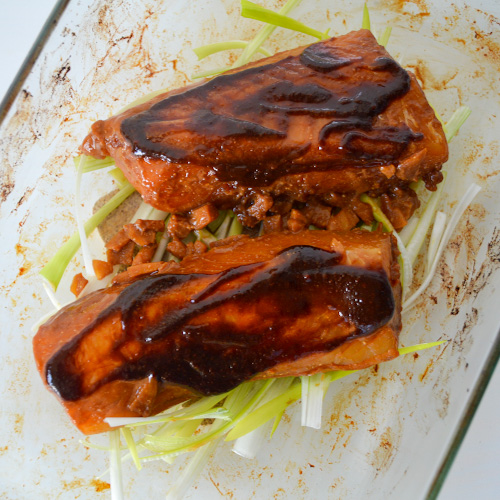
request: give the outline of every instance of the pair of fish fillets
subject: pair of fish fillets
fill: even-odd
[[[394,237],[383,232],[315,230],[280,231],[253,238],[246,236],[231,239],[201,255],[190,255],[180,262],[157,263],[145,274],[125,272],[111,287],[89,294],[63,309],[40,328],[33,342],[39,372],[59,397],[77,426],[85,433],[106,431],[105,416],[149,416],[183,400],[227,391],[245,380],[308,374],[335,369],[359,369],[396,357],[400,330],[401,290]],[[430,190],[442,179],[440,168],[449,155],[444,133],[414,76],[402,69],[365,29],[347,35],[275,55],[195,86],[169,92],[107,120],[94,123],[81,151],[97,158],[111,156],[146,202],[162,210],[182,214],[208,203],[220,209],[233,209],[250,226],[273,214],[273,206],[315,203],[335,211],[355,209],[361,193],[382,198],[385,214],[401,228],[418,204],[409,183],[422,179]],[[250,210],[259,199],[272,200],[266,211]]]

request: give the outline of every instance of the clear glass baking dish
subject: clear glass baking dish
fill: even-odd
[[[439,348],[404,357],[338,381],[327,394],[322,431],[300,428],[300,408],[292,407],[272,440],[263,447],[256,460],[249,461],[232,454],[229,445],[222,444],[187,498],[381,498],[435,498],[499,356],[498,288],[499,284],[499,180],[495,157],[498,152],[499,107],[497,78],[499,69],[497,25],[498,5],[493,1],[428,2],[369,2],[373,30],[394,26],[388,50],[419,77],[430,101],[445,119],[460,105],[467,104],[474,112],[450,147],[450,171],[444,208],[448,213],[472,181],[483,189],[461,220],[429,289],[407,316],[400,343],[407,345],[444,339],[450,341]],[[1,109],[0,145],[3,161],[0,232],[2,239],[1,285],[2,289],[0,386],[3,399],[0,421],[0,490],[4,498],[105,498],[108,494],[106,482],[95,478],[107,469],[107,454],[81,446],[79,436],[54,397],[44,388],[33,363],[31,348],[31,325],[52,308],[37,273],[63,241],[74,232],[73,201],[75,170],[71,159],[93,120],[113,114],[125,104],[153,90],[185,85],[192,73],[229,63],[225,55],[213,56],[210,62],[198,63],[191,49],[214,41],[251,38],[259,23],[240,18],[238,3],[232,0],[115,2],[82,0],[59,2]],[[292,16],[322,31],[329,27],[332,35],[360,28],[363,2],[308,0],[293,11]],[[138,474],[130,463],[125,466],[125,489],[128,498],[161,498],[186,462],[173,465],[150,463]],[[278,29],[266,45],[271,52],[313,42],[310,37]],[[85,199],[94,201],[112,188],[105,176],[96,175],[94,184],[86,186]],[[283,2],[270,1],[261,3],[276,10]],[[71,269],[82,267],[77,256]]]

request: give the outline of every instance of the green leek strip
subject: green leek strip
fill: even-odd
[[[199,61],[213,54],[223,51],[227,50],[240,49],[245,49],[249,42],[245,41],[237,40],[233,40],[235,41],[219,42],[210,44],[193,49]],[[257,51],[267,57],[271,56],[271,53],[265,49],[260,46]]]
[[[243,228],[243,226],[236,215],[235,215],[232,220],[230,228],[229,227],[228,237],[242,234]]]
[[[232,421],[217,426],[213,429],[201,435],[196,435],[186,439],[175,439],[175,437],[166,440],[158,439],[153,440],[146,437],[145,444],[149,449],[157,449],[166,454],[177,454],[196,449],[222,435],[239,422],[260,400],[273,383],[275,379],[270,379],[263,382],[251,383],[242,384],[229,394],[225,404],[229,410],[234,407],[234,412]],[[241,403],[237,394],[241,391],[245,397],[248,394],[250,386],[255,389],[254,393],[248,398],[244,397]]]
[[[126,427],[122,427],[120,430],[123,435],[128,448],[137,470],[141,470],[142,466],[140,460],[137,450],[135,442],[133,438],[132,433],[130,429]]]
[[[410,240],[407,245],[406,249],[411,263],[414,264],[420,252],[420,250],[424,242],[430,226],[431,225],[438,207],[439,202],[445,185],[447,173],[443,171],[444,178],[442,182],[438,185],[436,190],[431,194],[419,219],[419,222]]]
[[[423,350],[438,346],[448,342],[447,340],[441,340],[443,341],[439,341],[428,343],[419,344],[411,346],[399,348],[398,350],[400,355],[404,355],[422,350]]]
[[[472,110],[466,106],[462,106],[455,111],[450,119],[445,126],[445,133],[447,141],[450,142],[470,115]]]
[[[299,379],[295,378],[289,387],[283,393],[248,413],[254,407],[263,399],[272,386],[274,380],[244,383],[222,396],[227,398],[224,405],[233,416],[233,420],[226,423],[212,424],[209,431],[201,435],[197,435],[197,428],[201,420],[182,422],[171,422],[140,440],[136,446],[159,450],[157,454],[146,457],[141,457],[141,461],[145,462],[179,454],[218,440],[223,434],[230,430],[226,437],[227,442],[236,439],[253,431],[273,418],[275,419],[271,436],[275,430],[286,408],[299,399],[301,395],[301,385]],[[442,344],[446,341],[439,341],[400,348],[398,352],[402,355],[434,347]],[[324,373],[325,380],[328,384],[353,373],[359,370],[345,370]],[[214,403],[213,396],[197,401],[202,409],[203,400],[211,400],[208,406]],[[145,425],[152,423],[150,419],[143,419]],[[152,441],[155,437],[159,438],[156,443]]]
[[[221,74],[233,68],[229,67],[225,67],[223,68],[217,68],[200,72],[195,74],[191,75],[191,79],[195,80],[196,79],[207,78]]]
[[[389,41],[392,31],[392,27],[388,26],[390,27],[386,27],[384,31],[380,37],[379,36],[378,42],[380,45],[386,47]]]
[[[115,167],[108,172],[118,184],[120,188],[125,186],[128,182],[122,171],[119,168]]]
[[[64,272],[66,268],[80,246],[80,237],[78,232],[75,232],[65,244],[63,244],[46,266],[39,273],[45,278],[57,289]],[[87,236],[114,210],[127,198],[136,190],[128,183],[116,194],[83,225]]]
[[[214,234],[220,226],[226,217],[227,211],[223,210],[220,210],[217,218],[213,221],[207,226],[211,233]]]
[[[375,220],[383,224],[384,231],[393,233],[395,232],[394,228],[389,220],[382,211],[376,201],[377,200],[370,198],[367,194],[363,193],[360,197],[361,201],[371,206]]]
[[[239,67],[249,62],[254,54],[261,49],[261,46],[269,37],[273,33],[277,26],[270,24],[266,24],[257,34],[252,41],[248,43],[238,58],[231,67],[213,69],[201,72],[194,75],[191,77],[194,79],[209,77],[217,75],[226,72],[227,70]],[[302,0],[288,0],[288,2],[280,9],[279,14],[284,16],[294,8]]]
[[[366,1],[363,8],[362,28],[363,29],[371,30],[370,16],[369,11],[367,5]]]
[[[411,284],[413,271],[412,268],[412,262],[409,254],[401,239],[388,219],[382,211],[375,200],[371,198],[366,194],[361,194],[360,199],[361,201],[370,205],[372,209],[375,220],[381,223],[387,232],[391,232],[396,239],[401,256],[398,257],[402,271],[401,281],[403,286],[403,298],[408,291]]]
[[[258,427],[252,431],[247,433],[243,436],[235,440],[233,444],[232,451],[245,458],[251,459],[254,458],[262,446],[267,441],[267,437],[271,428],[271,422],[269,421]],[[294,379],[293,377],[278,378],[263,397],[259,403],[259,407],[280,395],[289,388]]]
[[[86,275],[87,278],[95,277],[95,272],[93,266],[93,257],[88,242],[82,215],[81,190],[83,171],[90,157],[86,156],[83,156],[79,164],[77,171],[75,190],[75,196],[74,207],[77,227],[80,239],[82,254]]]
[[[218,239],[223,239],[227,237],[227,235],[232,219],[232,213],[231,211],[227,211],[224,219],[217,230],[214,235]]]
[[[284,410],[301,397],[301,383],[297,378],[288,389],[280,395],[259,407],[241,420],[228,434],[224,440],[231,441],[237,439],[261,426]]]
[[[266,25],[260,30],[254,38],[247,46],[232,66],[232,68],[236,68],[249,62],[253,56],[274,31],[277,27],[274,25]],[[301,0],[288,0],[284,6],[279,10],[279,14],[284,15],[288,14],[295,6],[299,4]]]
[[[444,232],[445,230],[447,217],[445,213],[438,211],[436,214],[431,234],[429,241],[427,252],[427,256],[425,274],[428,274],[432,266],[432,264],[437,254],[437,251]]]
[[[274,417],[281,419],[281,416],[288,406],[289,406],[301,397],[301,384],[297,378],[289,389],[279,396],[259,407],[244,418],[228,433],[225,440],[230,441],[241,437],[249,432],[254,430]],[[330,383],[354,373],[360,370],[339,370],[322,374],[325,378],[326,383],[325,394]],[[438,342],[427,343],[406,347],[398,349],[400,355],[404,355],[410,353],[434,347],[442,344],[447,341],[436,341]]]
[[[271,429],[270,436],[271,437],[273,436],[278,427],[281,422],[283,416],[286,410],[286,407],[283,407],[281,411],[280,410],[276,416],[275,416],[273,424]]]
[[[83,159],[85,160],[85,164],[82,169],[82,173],[86,173],[112,166],[116,163],[112,157],[107,157],[103,159],[98,159],[85,155],[80,155],[73,158],[74,164],[76,168],[79,168],[80,164]]]
[[[412,264],[415,262],[428,232],[429,228],[433,221],[443,192],[446,180],[447,173],[444,169],[442,172],[444,177],[442,182],[438,185],[436,191],[432,193],[427,202],[418,224],[407,246],[407,251]],[[464,106],[457,109],[453,114],[448,122],[443,126],[447,141],[450,142],[471,113],[470,108]]]
[[[310,35],[319,39],[320,40],[325,40],[328,36],[328,31],[323,33],[281,13],[277,13],[269,9],[260,6],[248,0],[241,0],[241,16],[295,31]]]
[[[207,245],[208,246],[212,243],[216,241],[217,241],[217,239],[208,229],[204,228],[199,230],[195,230],[195,232],[197,240],[201,241]]]
[[[284,394],[287,394],[291,386],[296,379],[295,377],[286,377],[277,379],[271,388],[267,392],[259,403],[259,409],[267,405],[267,403],[275,401],[276,399]],[[245,417],[238,426],[239,430],[233,433],[234,429],[228,433],[235,435],[238,439],[243,436],[255,431],[261,427],[258,417],[255,421],[252,418]],[[273,403],[272,406],[275,412],[279,413],[280,407],[276,408]],[[264,425],[269,418],[261,423]],[[255,415],[256,410],[251,414]],[[225,440],[232,440],[229,437]],[[287,407],[283,406],[283,411]],[[238,434],[242,434],[239,437]]]

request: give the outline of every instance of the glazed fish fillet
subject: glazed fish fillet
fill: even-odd
[[[65,307],[38,330],[33,342],[37,366],[44,381],[58,396],[76,425],[86,434],[107,431],[106,417],[152,415],[184,400],[228,391],[246,380],[307,374],[336,369],[359,369],[396,357],[400,327],[401,291],[393,237],[386,233],[310,231],[296,233],[274,233],[253,239],[244,236],[232,239],[204,254],[186,257],[182,262],[155,263],[132,267],[117,277],[111,287],[92,293]]]
[[[256,221],[279,211],[274,201],[306,202],[316,200],[335,208],[344,208],[361,193],[369,192],[373,196],[386,196],[383,208],[393,221],[398,217],[391,212],[403,212],[403,220],[394,222],[397,227],[402,227],[419,203],[408,184],[421,178],[432,191],[442,179],[440,170],[448,155],[447,143],[441,126],[415,78],[397,63],[366,29],[304,47],[284,52],[224,74],[204,83],[168,92],[108,120],[95,122],[81,149],[83,153],[99,158],[112,156],[127,178],[149,204],[168,212],[184,213],[209,202],[219,208],[233,208],[250,223]],[[251,209],[263,196],[266,201],[262,210]]]

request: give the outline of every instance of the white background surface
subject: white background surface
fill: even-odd
[[[439,496],[439,500],[459,500],[463,499],[492,500],[500,498],[500,427],[499,423],[500,407],[500,369],[498,366],[475,416],[468,433]],[[7,90],[56,2],[52,0],[0,0],[0,68],[0,98],[4,96]]]

